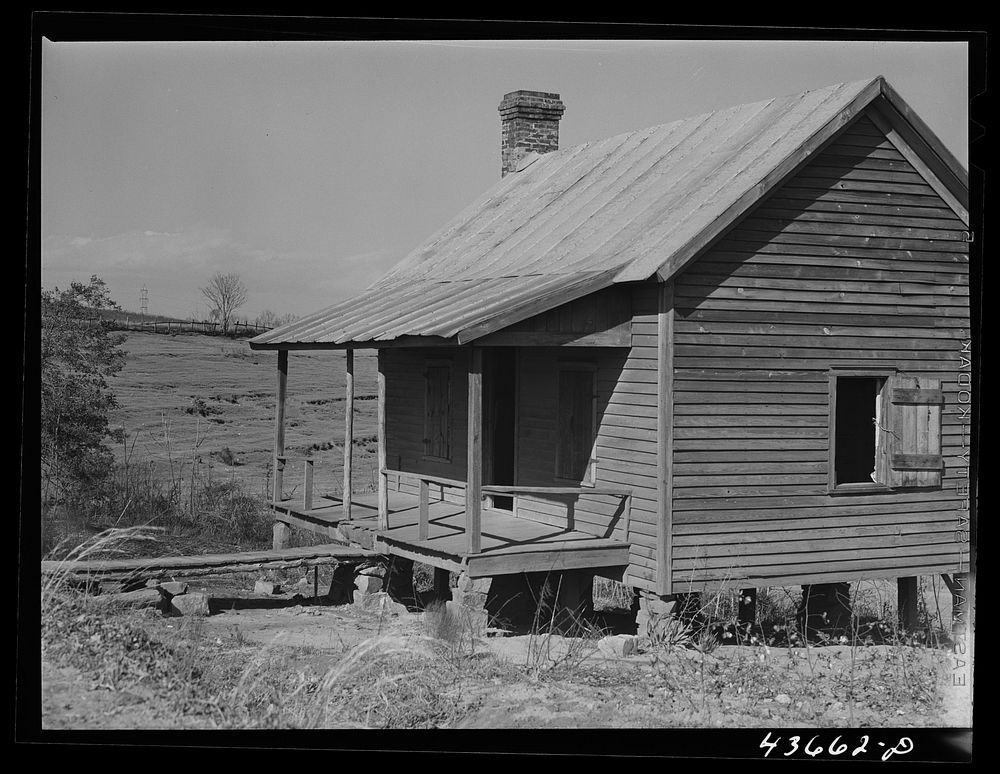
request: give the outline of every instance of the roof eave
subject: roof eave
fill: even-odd
[[[458,346],[460,342],[456,336],[448,337],[421,335],[402,335],[394,338],[381,340],[368,339],[364,340],[350,340],[337,342],[323,341],[281,341],[262,343],[250,342],[251,349],[261,351],[296,350],[322,350],[379,349],[415,347],[439,347]]]
[[[888,84],[883,82],[882,98],[872,105],[869,115],[875,124],[882,130],[893,145],[921,175],[963,222],[967,227],[970,223],[969,208],[969,185],[968,172],[918,116],[891,88]]]
[[[954,179],[956,196],[963,191],[968,207],[969,173],[965,168],[930,128],[897,92],[883,78],[881,82],[882,95],[895,110],[901,120],[905,121],[926,145],[928,150],[937,156],[942,164]]]

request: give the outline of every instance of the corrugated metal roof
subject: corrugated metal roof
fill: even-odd
[[[251,345],[298,344],[342,344],[346,342],[373,342],[391,340],[403,336],[433,336],[449,338],[520,309],[544,310],[603,288],[613,283],[614,271],[597,272],[586,271],[573,275],[531,275],[522,277],[460,278],[453,281],[439,281],[427,278],[396,280],[377,284],[355,297],[254,338]]]
[[[613,283],[649,279],[674,257],[723,229],[743,200],[760,193],[768,178],[846,122],[880,93],[881,77],[725,109],[543,155],[521,171],[510,173],[361,295],[253,339],[255,346],[294,343],[338,344],[389,340],[408,335],[468,338],[490,332]]]

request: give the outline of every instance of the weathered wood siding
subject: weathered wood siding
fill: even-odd
[[[568,482],[555,478],[555,453],[557,434],[559,361],[592,363],[597,367],[598,409],[595,486],[631,487],[633,494],[628,537],[631,544],[629,583],[647,588],[654,588],[657,508],[656,493],[656,422],[657,360],[656,331],[657,286],[653,285],[631,285],[631,347],[611,348],[523,348],[519,349],[517,464],[517,484],[527,486],[566,486]],[[517,497],[517,515],[561,526],[567,526],[599,536],[625,540],[624,508],[620,497],[585,495],[556,501],[525,496]]]
[[[384,360],[386,374],[387,436],[387,468],[465,481],[467,462],[468,351],[460,348],[381,349],[380,355]],[[450,461],[426,458],[424,446],[425,416],[425,371],[429,363],[437,364],[451,362],[451,418]],[[404,479],[397,484],[395,477],[389,476],[389,491],[397,490],[418,494],[418,484]],[[449,502],[464,503],[464,489],[444,488],[444,496]],[[431,486],[431,498],[441,498],[441,486]]]
[[[584,296],[580,298],[524,320],[483,338],[479,343],[485,346],[496,345],[523,346],[629,346],[631,311],[632,287],[617,285]]]
[[[654,588],[657,523],[656,474],[657,285],[651,283],[625,286],[631,323],[631,347],[517,347],[517,391],[516,484],[526,486],[566,486],[572,483],[555,477],[556,420],[558,415],[558,370],[560,361],[593,363],[597,368],[598,400],[597,469],[596,486],[628,487],[634,491],[629,522],[629,539],[632,546],[629,582],[647,588]],[[459,348],[383,349],[387,388],[387,460],[388,468],[463,480],[466,474],[467,390],[467,351]],[[625,513],[621,497],[584,495],[577,498],[546,499],[522,495],[517,498],[517,516],[617,539],[625,540]],[[445,358],[452,361],[451,462],[427,459],[424,454],[425,370],[429,361]],[[464,491],[445,488],[444,495],[450,502],[463,503]],[[397,485],[400,490],[415,494],[417,486],[404,480]],[[489,530],[489,511],[483,515],[483,528]],[[389,476],[389,491],[397,489],[395,477]],[[432,497],[440,496],[438,487],[431,486]],[[616,312],[609,323],[618,323]],[[558,309],[549,317],[559,319]]]
[[[969,338],[967,227],[866,117],[861,119],[676,279],[672,580],[674,592],[698,585],[823,582],[833,579],[949,572],[958,568],[966,544],[955,541],[963,499],[955,490],[966,475],[958,398],[963,345]],[[942,488],[871,494],[831,495],[827,493],[829,457],[828,372],[832,365],[896,366],[905,374],[940,378],[944,386],[943,447],[946,468]]]

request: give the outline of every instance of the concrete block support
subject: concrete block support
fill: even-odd
[[[282,550],[290,546],[291,528],[285,522],[275,521],[273,526],[272,535],[272,546],[274,550]]]
[[[676,600],[672,598],[662,598],[649,592],[641,591],[637,593],[638,609],[636,616],[636,632],[638,636],[643,637],[653,636],[657,627],[662,620],[675,616],[679,608]]]

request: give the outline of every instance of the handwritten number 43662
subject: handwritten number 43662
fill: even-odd
[[[848,744],[840,742],[841,736],[835,737],[828,747],[816,743],[820,735],[814,736],[800,748],[801,736],[790,736],[787,741],[789,748],[782,756],[789,757],[800,751],[812,757],[825,753],[832,756],[838,756],[845,753],[850,749]],[[912,740],[907,737],[902,737],[895,746],[886,747],[886,742],[877,742],[877,746],[885,748],[880,760],[887,761],[895,754],[905,754],[911,752],[914,746]],[[781,741],[780,736],[772,740],[769,731],[758,747],[766,750],[764,757],[768,757],[778,746]],[[862,735],[860,743],[850,752],[851,758],[868,752],[869,735]]]

